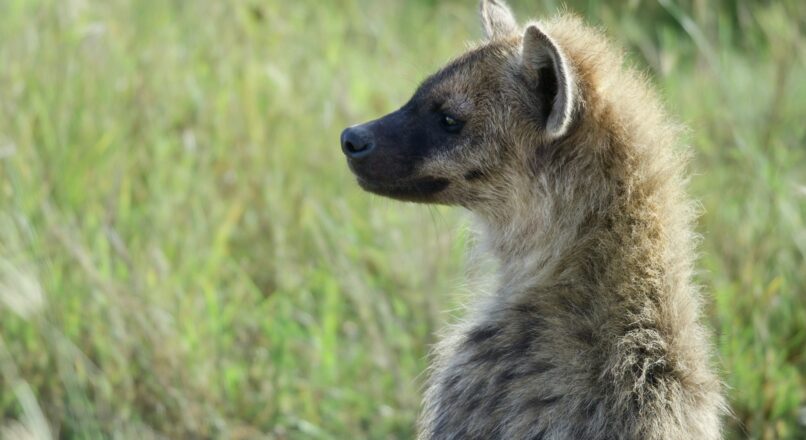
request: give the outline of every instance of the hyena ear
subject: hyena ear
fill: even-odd
[[[492,40],[512,35],[518,32],[518,25],[510,9],[504,1],[500,0],[481,0],[480,5],[480,14],[483,27],[488,40]]]
[[[554,139],[561,137],[566,133],[572,120],[576,97],[576,89],[572,71],[561,50],[548,35],[543,32],[535,25],[529,25],[525,32],[522,45],[522,62],[527,78],[534,78],[537,82],[537,89],[548,109],[548,116],[546,122],[546,133],[549,138]]]

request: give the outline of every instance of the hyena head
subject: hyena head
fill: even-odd
[[[531,24],[522,32],[508,7],[501,0],[482,0],[481,19],[487,38],[483,44],[458,58],[425,80],[402,108],[376,120],[346,128],[341,135],[342,150],[361,187],[373,193],[408,201],[462,205],[472,209],[482,209],[511,190],[512,179],[533,174],[535,151],[567,135],[573,123],[576,105],[573,74],[563,52],[537,25]]]

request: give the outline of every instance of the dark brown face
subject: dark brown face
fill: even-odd
[[[342,148],[347,158],[350,169],[354,172],[361,187],[368,191],[390,197],[406,200],[427,202],[437,193],[447,188],[451,181],[444,176],[424,175],[418,169],[422,163],[432,157],[440,150],[450,150],[460,143],[464,122],[438,108],[434,108],[422,99],[413,99],[402,108],[377,120],[348,128],[341,135]]]
[[[495,107],[493,103],[499,94],[499,84],[489,67],[502,62],[500,53],[496,48],[483,47],[469,53],[426,80],[402,108],[379,119],[348,128],[341,135],[342,150],[361,187],[370,192],[402,200],[432,203],[462,203],[472,190],[471,183],[490,171],[496,162],[496,157],[488,157],[484,150],[491,146],[483,145],[489,126],[489,111]]]

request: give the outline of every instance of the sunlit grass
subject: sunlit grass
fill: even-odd
[[[463,256],[469,241],[463,214],[457,210],[400,204],[360,192],[344,165],[337,141],[341,127],[377,116],[401,105],[423,76],[459,53],[468,39],[479,38],[473,1],[216,2],[7,0],[0,3],[0,419],[0,437],[27,434],[81,438],[167,436],[313,438],[412,438],[428,347],[467,289]],[[703,203],[700,282],[710,298],[709,321],[717,331],[720,363],[736,417],[727,421],[732,438],[798,438],[806,434],[796,415],[806,404],[806,110],[804,11],[797,1],[762,4],[719,2],[629,2],[569,1],[631,48],[632,60],[652,72],[672,111],[689,125],[695,153],[691,190]],[[522,14],[555,11],[560,2],[513,2]]]

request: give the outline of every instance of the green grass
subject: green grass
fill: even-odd
[[[401,204],[360,192],[341,158],[337,137],[342,127],[383,114],[403,103],[421,78],[464,49],[465,40],[480,38],[473,1],[252,1],[3,0],[0,4],[0,438],[28,431],[40,437],[88,438],[209,437],[242,438],[412,438],[428,350],[436,332],[455,312],[474,268],[463,260],[469,237],[464,214],[458,210]],[[709,321],[716,330],[721,368],[735,416],[727,421],[730,438],[797,439],[806,436],[798,411],[806,406],[806,18],[803,2],[605,1],[568,1],[631,50],[631,60],[652,73],[671,110],[690,126],[695,153],[691,191],[702,202],[700,280],[709,297]],[[513,1],[522,17],[557,11],[560,1]]]

